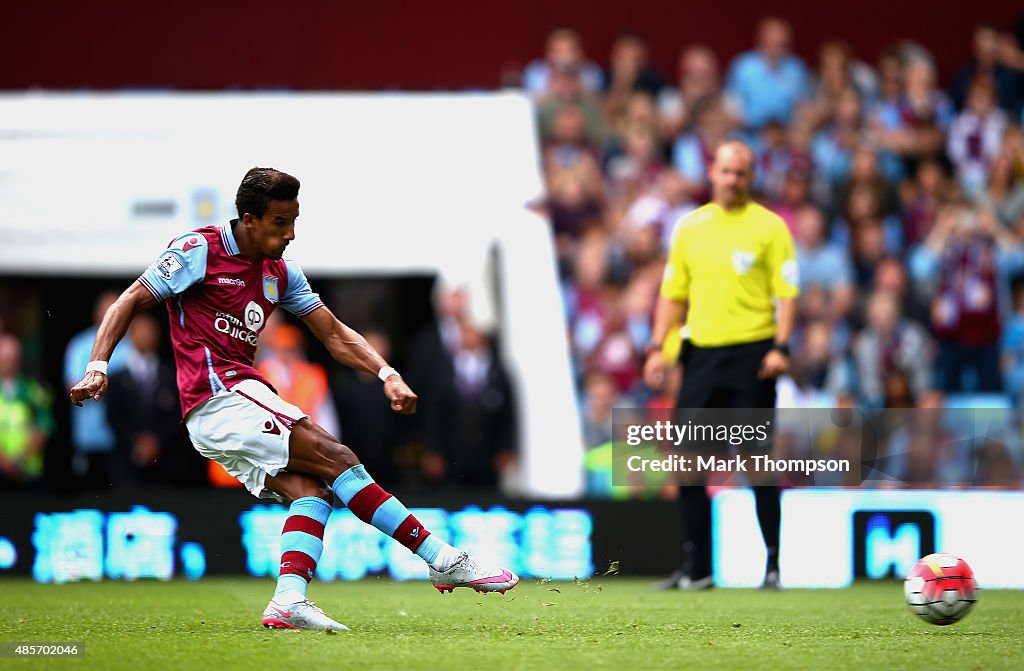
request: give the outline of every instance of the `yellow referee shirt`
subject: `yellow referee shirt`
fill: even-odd
[[[727,212],[715,203],[709,203],[682,218],[675,231],[661,287],[661,295],[667,299],[688,302],[687,322],[691,342],[699,346],[714,347],[747,343],[774,337],[776,329],[774,299],[798,296],[797,262],[793,240],[784,222],[779,216],[756,202],[748,202],[743,208]]]

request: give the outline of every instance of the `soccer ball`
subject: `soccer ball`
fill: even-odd
[[[967,615],[977,599],[978,588],[971,568],[964,560],[947,553],[935,553],[924,557],[917,561],[907,574],[904,583],[904,590],[907,602],[912,611],[927,622],[938,625],[947,625],[955,623]]]

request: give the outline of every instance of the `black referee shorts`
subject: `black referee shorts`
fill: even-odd
[[[763,358],[773,347],[773,338],[749,343],[717,347],[700,347],[688,342],[684,346],[681,359],[683,366],[683,381],[677,404],[677,408],[774,408],[776,401],[776,379],[759,379],[758,372]]]
[[[687,343],[682,351],[683,379],[674,418],[677,424],[727,426],[731,436],[734,431],[753,431],[757,427],[764,427],[764,433],[737,442],[705,439],[688,441],[680,446],[682,451],[694,455],[728,460],[730,455],[741,454],[749,456],[769,453],[772,444],[776,396],[775,379],[759,379],[758,372],[763,358],[773,347],[773,339],[720,347],[700,347]],[[683,487],[704,485],[708,474],[703,472],[683,474],[678,484]],[[752,484],[764,484],[765,474],[751,471],[748,475]]]

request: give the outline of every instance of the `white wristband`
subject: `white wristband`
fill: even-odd
[[[378,377],[383,383],[392,375],[399,375],[397,371],[392,367],[386,366],[382,367],[378,373]]]
[[[108,363],[107,361],[99,360],[95,360],[89,362],[86,367],[86,373],[93,372],[98,372],[107,375]]]

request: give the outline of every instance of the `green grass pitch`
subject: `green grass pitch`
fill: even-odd
[[[1024,669],[1024,591],[983,591],[973,613],[955,626],[937,627],[916,619],[904,604],[900,582],[861,584],[846,590],[789,590],[776,593],[720,589],[697,593],[652,593],[646,581],[615,576],[575,582],[525,581],[507,595],[480,595],[462,588],[442,597],[426,582],[396,583],[386,579],[311,585],[310,595],[326,612],[354,629],[343,634],[264,630],[259,619],[273,588],[272,580],[211,578],[196,582],[81,583],[58,586],[11,578],[0,579],[5,615],[0,621],[0,642],[85,642],[84,659],[0,660],[0,668],[103,669],[141,671],[204,669],[223,671],[262,669],[537,669],[548,671],[567,669],[915,669]]]

